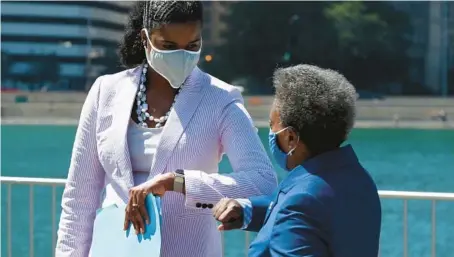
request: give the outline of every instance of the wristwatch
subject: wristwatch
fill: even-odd
[[[183,193],[183,191],[185,183],[184,170],[180,169],[179,169],[174,172],[175,177],[174,182],[174,191],[176,192]]]

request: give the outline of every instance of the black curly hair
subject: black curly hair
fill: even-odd
[[[148,0],[146,1],[137,1],[129,15],[128,22],[125,28],[125,34],[120,45],[119,53],[121,62],[124,67],[132,68],[143,63],[146,58],[143,45],[141,39],[140,33],[143,28],[152,29],[158,28],[164,24],[177,23],[196,22],[198,21],[203,22],[203,7],[201,1],[164,1]]]

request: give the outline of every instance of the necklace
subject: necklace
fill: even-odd
[[[148,106],[146,96],[146,86],[145,86],[148,68],[148,64],[144,64],[141,75],[140,79],[139,88],[136,95],[136,103],[137,107],[136,111],[138,120],[139,121],[139,125],[145,128],[149,128],[146,122],[148,120],[155,122],[155,128],[159,128],[163,127],[169,116],[173,108],[181,88],[178,89],[171,107],[167,113],[163,116],[159,117],[155,117],[151,115],[148,111]]]

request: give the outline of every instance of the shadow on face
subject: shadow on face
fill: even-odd
[[[201,48],[202,40],[201,33],[202,27],[200,22],[188,22],[186,23],[175,23],[163,25],[159,28],[149,31],[149,37],[154,47],[160,50],[178,50],[197,51]],[[147,48],[150,49],[150,43],[147,39],[145,32],[145,30],[142,30],[141,35],[143,41],[147,43]]]
[[[294,128],[285,126],[282,123],[279,112],[274,103],[270,112],[270,128],[272,132],[277,133],[277,143],[280,149],[286,153],[296,149],[297,145],[301,144],[299,137],[295,131]]]
[[[271,131],[272,131],[275,133],[283,129],[285,129],[284,128],[281,122],[279,113],[277,109],[273,103],[273,105],[271,109],[269,119],[270,117],[269,123]]]
[[[273,105],[270,112],[270,127],[271,131],[275,133],[279,133],[277,136],[277,143],[280,149],[283,151],[287,152],[288,148],[287,137],[288,130],[283,130],[285,127],[282,125],[279,112],[278,111],[274,104]]]

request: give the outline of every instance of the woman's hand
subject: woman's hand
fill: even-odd
[[[141,234],[145,233],[145,223],[149,225],[149,216],[145,204],[145,199],[147,195],[151,193],[158,196],[162,196],[167,191],[173,190],[173,183],[175,176],[173,173],[167,173],[158,175],[152,179],[138,186],[131,188],[129,194],[129,201],[125,211],[126,211],[125,219],[124,224],[124,230],[127,230],[131,222],[137,234],[141,233]]]

